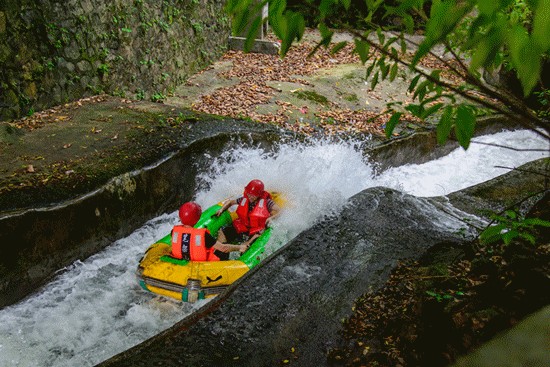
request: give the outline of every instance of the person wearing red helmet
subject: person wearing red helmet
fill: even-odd
[[[197,203],[191,202],[187,202],[180,207],[179,212],[179,216],[182,224],[174,226],[172,233],[172,257],[179,259],[195,261],[216,261],[229,259],[229,252],[234,251],[245,252],[247,247],[244,245],[231,245],[222,243],[216,240],[209,232],[206,228],[196,228],[192,227],[198,222],[202,213],[202,209]]]
[[[277,216],[280,210],[276,203],[272,200],[271,195],[265,190],[263,182],[257,178],[248,183],[245,188],[242,196],[234,200],[227,200],[217,212],[218,216],[230,207],[234,205],[238,205],[236,212],[238,217],[233,221],[232,225],[221,228],[218,234],[218,238],[224,242],[243,242],[248,247],[263,231],[272,219]]]

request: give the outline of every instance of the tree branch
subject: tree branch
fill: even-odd
[[[524,109],[516,108],[511,110],[502,108],[500,105],[492,103],[486,100],[473,95],[451,84],[434,77],[408,62],[394,55],[379,44],[369,39],[359,32],[347,27],[348,32],[366,42],[372,47],[387,57],[396,62],[405,66],[416,73],[421,75],[428,80],[451,91],[456,94],[470,101],[500,113],[513,120],[517,120],[522,125],[538,134],[546,139],[550,140],[550,135],[546,134],[541,131],[536,129],[537,124],[540,126],[547,131],[550,131],[550,124],[546,123],[542,120],[528,113]],[[499,94],[497,99],[503,99]],[[533,120],[538,123],[533,123]]]
[[[545,152],[550,151],[550,147],[547,149],[534,149],[520,148],[516,148],[499,144],[492,143],[478,142],[480,141],[471,140],[471,143],[474,143],[482,145],[491,146],[507,149],[515,151],[519,151],[523,152],[527,151],[536,152]]]

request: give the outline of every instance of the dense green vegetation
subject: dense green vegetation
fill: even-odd
[[[548,59],[550,48],[550,2],[539,0],[438,0],[434,1],[414,0],[383,1],[379,0],[354,1],[348,0],[309,0],[289,5],[284,1],[229,0],[227,8],[234,18],[233,31],[240,32],[249,24],[251,38],[263,21],[252,8],[269,4],[269,22],[275,34],[281,41],[281,55],[285,56],[293,42],[301,39],[307,24],[316,26],[323,37],[317,47],[331,47],[333,52],[340,50],[346,43],[331,43],[333,35],[332,27],[351,32],[354,36],[355,50],[366,65],[373,89],[381,80],[397,78],[399,67],[405,66],[415,74],[408,88],[415,98],[415,103],[407,105],[396,103],[388,105],[394,114],[385,128],[389,137],[403,114],[411,114],[422,119],[438,119],[438,138],[443,144],[453,131],[462,146],[467,148],[473,135],[477,116],[490,112],[499,113],[550,139],[550,124],[547,118],[549,102],[548,81],[543,80],[543,70],[549,66]],[[434,58],[437,64],[430,72],[421,67],[420,61],[429,57]],[[506,80],[496,87],[488,82],[490,75],[498,75]],[[419,43],[408,42],[406,36],[419,33],[424,35]],[[439,45],[445,49],[443,53],[434,51]]]

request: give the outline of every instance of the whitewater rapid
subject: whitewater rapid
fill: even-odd
[[[548,155],[548,144],[531,131],[505,132],[474,139],[486,143],[520,147],[539,148],[546,151],[521,152],[473,143],[467,152],[459,148],[443,158],[420,165],[408,165],[389,169],[377,176],[374,167],[364,159],[360,143],[345,141],[336,142],[320,141],[303,144],[294,143],[282,144],[276,152],[266,152],[259,148],[236,148],[215,159],[211,169],[197,177],[198,190],[194,199],[205,208],[220,200],[238,195],[250,179],[259,178],[264,181],[268,190],[283,192],[288,204],[274,225],[274,235],[266,253],[271,253],[327,214],[337,214],[349,197],[369,187],[380,186],[390,187],[418,196],[441,196],[480,183],[507,172],[502,166],[512,168]],[[175,211],[153,219],[127,237],[117,241],[100,253],[61,270],[55,280],[27,299],[0,311],[0,366],[92,366],[143,341],[169,327],[203,305],[205,300],[193,305],[166,300],[143,291],[138,285],[135,271],[142,254],[151,243],[167,234],[178,219]]]

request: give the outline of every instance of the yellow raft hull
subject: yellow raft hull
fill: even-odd
[[[163,243],[155,243],[150,247],[140,265],[139,269],[142,280],[142,285],[148,290],[160,295],[182,300],[182,293],[190,280],[196,281],[200,281],[200,289],[203,290],[205,298],[214,296],[241,277],[251,269],[243,262],[239,260],[192,262],[180,261],[179,263],[174,263],[161,260],[163,256],[169,256],[171,252],[170,245]],[[185,262],[185,266],[181,263]]]

